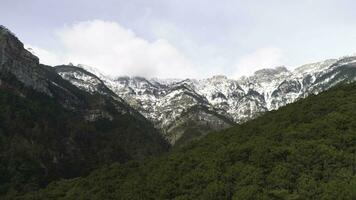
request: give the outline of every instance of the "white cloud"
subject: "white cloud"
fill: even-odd
[[[237,63],[236,63],[234,68],[236,69],[234,73],[234,77],[239,77],[248,75],[252,75],[256,70],[264,68],[269,68],[279,66],[283,64],[283,52],[279,48],[271,47],[267,47],[265,48],[261,48],[251,53],[241,57]]]
[[[92,21],[80,22],[70,26],[63,28],[56,33],[61,43],[62,48],[54,51],[53,52],[29,45],[32,48],[43,63],[53,65],[66,63],[83,64],[97,68],[104,73],[115,76],[125,75],[134,76],[156,77],[165,78],[176,78],[197,77],[197,73],[191,63],[187,58],[165,39],[158,39],[152,42],[146,40],[137,36],[131,31],[114,22],[96,20]]]
[[[41,63],[43,64],[55,66],[54,65],[62,64],[62,60],[60,59],[59,55],[56,54],[52,52],[42,48],[36,46],[30,45],[25,45],[25,48],[30,51],[30,52],[38,57],[39,57]]]
[[[178,33],[177,31],[167,30],[165,26],[157,29],[160,34],[155,34],[158,39],[151,42],[139,37],[132,31],[123,27],[117,23],[97,20],[76,23],[58,30],[56,36],[60,44],[60,48],[52,50],[42,48],[37,46],[27,45],[39,57],[41,62],[52,66],[57,65],[70,63],[87,65],[98,69],[105,74],[113,76],[124,76],[122,75],[167,78],[203,78],[218,74],[225,74],[232,78],[236,78],[245,75],[251,75],[255,71],[262,68],[269,68],[283,64],[283,53],[279,48],[271,47],[260,48],[249,54],[238,56],[238,60],[232,65],[227,62],[227,58],[223,55],[219,55],[215,50],[211,52],[191,42],[182,40],[182,44],[175,44],[184,47],[184,52],[191,56],[185,55],[163,37],[172,39],[169,33]],[[196,54],[194,61],[190,60],[192,54]],[[234,72],[231,74],[226,74],[227,71]],[[231,66],[226,68],[225,64]],[[173,42],[177,39],[173,37]]]

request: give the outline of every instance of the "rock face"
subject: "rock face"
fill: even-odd
[[[186,135],[192,133],[187,129],[188,124],[196,124],[200,131],[199,137],[205,134],[206,130],[216,130],[228,127],[235,123],[241,123],[251,119],[266,111],[275,110],[285,105],[312,94],[317,94],[341,82],[348,81],[354,81],[356,77],[356,57],[345,57],[338,59],[332,59],[305,65],[290,71],[284,67],[279,67],[272,69],[263,69],[255,72],[253,76],[236,79],[229,79],[224,76],[215,76],[211,78],[199,80],[192,79],[180,80],[156,79],[147,79],[140,77],[120,77],[113,79],[105,76],[85,66],[80,66],[98,76],[106,86],[156,125],[172,145],[184,138],[191,138]],[[84,81],[80,87],[89,91],[93,84]],[[74,83],[76,81],[60,73],[62,77]],[[80,78],[84,80],[91,78]],[[75,74],[78,72],[70,72]]]
[[[3,74],[5,73],[9,73],[13,75],[26,86],[31,87],[38,91],[51,95],[50,91],[48,89],[48,85],[45,79],[43,79],[44,75],[43,71],[39,67],[39,59],[24,48],[23,44],[18,40],[16,36],[3,26],[0,26],[0,70]]]

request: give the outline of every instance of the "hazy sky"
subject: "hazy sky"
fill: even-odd
[[[235,77],[250,74],[257,69],[284,65],[291,69],[299,65],[329,58],[336,58],[356,52],[356,1],[350,0],[204,0],[39,0],[0,0],[0,23],[12,30],[27,46],[32,48],[44,64],[56,65],[71,62],[75,64],[81,63],[98,68],[106,74],[114,75],[137,75],[153,77],[171,78],[194,77],[199,78],[219,74]]]

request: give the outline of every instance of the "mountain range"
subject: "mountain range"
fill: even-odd
[[[57,73],[77,87],[81,89],[92,93],[97,92],[104,94],[110,90],[138,111],[155,125],[171,145],[184,144],[194,139],[202,137],[210,131],[223,129],[233,125],[245,122],[256,117],[267,111],[274,110],[312,94],[317,94],[332,87],[341,82],[351,82],[356,80],[356,57],[348,56],[337,59],[331,59],[315,63],[307,64],[290,71],[284,67],[258,70],[252,76],[235,79],[230,79],[225,76],[215,76],[211,78],[196,80],[198,79],[149,79],[141,77],[122,77],[112,78],[104,75],[94,68],[82,65],[76,66],[55,66]]]

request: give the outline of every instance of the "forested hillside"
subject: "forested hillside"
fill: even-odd
[[[173,152],[168,155],[140,164],[136,162],[131,162],[123,165],[117,164],[96,171],[86,178],[81,178],[53,183],[45,189],[35,193],[29,194],[21,199],[171,199],[321,199],[356,199],[356,84],[348,84],[336,87],[317,96],[312,96],[282,108],[277,111],[269,112],[254,120],[227,130],[209,135],[202,140]]]
[[[151,124],[136,119],[128,114],[124,115],[115,114],[113,120],[101,119],[91,122],[84,120],[82,116],[65,109],[54,100],[45,95],[29,90],[24,98],[5,90],[1,90],[0,97],[0,195],[9,192],[16,192],[30,191],[46,185],[51,181],[61,178],[68,178],[81,176],[98,167],[115,162],[125,162],[131,159],[140,159],[166,151],[168,147],[155,131]]]

